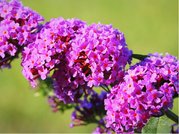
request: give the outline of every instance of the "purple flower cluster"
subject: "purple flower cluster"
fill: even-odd
[[[84,96],[84,100],[80,100],[80,101],[73,112],[71,117],[72,121],[73,122],[69,125],[72,127],[82,125],[89,123],[97,123],[104,126],[103,117],[105,115],[104,104],[104,100],[106,97],[107,92],[102,92],[99,94],[91,90],[90,97],[88,96]],[[101,118],[100,119],[100,120],[97,119]]]
[[[81,30],[84,26],[85,28],[85,23],[81,21],[76,19],[72,19],[66,20],[62,18],[57,18],[59,19],[52,19],[49,23],[48,21],[37,35],[35,41],[27,46],[23,52],[23,57],[22,61],[23,71],[24,76],[30,81],[32,86],[35,87],[36,85],[35,79],[40,77],[42,80],[46,79],[47,75],[49,74],[52,69],[59,68],[60,70],[59,64],[61,63],[62,66],[64,66],[68,63],[64,63],[65,58],[68,51],[70,51],[71,44],[73,40],[76,36],[77,34],[81,34]]]
[[[7,67],[5,66],[10,66],[10,63],[12,59],[12,57],[17,57],[18,53],[20,53],[22,49],[22,47],[33,41],[35,37],[35,33],[38,29],[39,23],[43,21],[43,19],[40,15],[28,8],[23,6],[18,0],[12,0],[9,2],[5,1],[7,0],[4,0],[0,1],[0,68]]]
[[[106,127],[111,129],[118,133],[123,132],[133,132],[135,131],[140,132],[143,126],[147,123],[148,119],[152,116],[159,116],[163,114],[161,110],[166,110],[172,107],[173,101],[173,97],[178,91],[178,82],[179,62],[176,57],[167,54],[163,56],[156,53],[155,54],[151,54],[141,62],[131,67],[126,73],[124,77],[124,82],[117,85],[111,89],[111,93],[107,95],[107,99],[105,101],[105,109],[107,110],[106,121]]]
[[[35,80],[40,77],[43,81],[49,74],[53,69],[52,77],[54,81],[54,85],[53,83],[55,93],[58,98],[66,103],[77,102],[84,92],[90,88],[94,86],[107,85],[112,84],[118,81],[123,77],[125,66],[131,59],[132,52],[127,47],[123,33],[115,29],[113,29],[111,25],[94,24],[87,26],[83,21],[76,19],[70,19],[66,20],[62,18],[56,18],[58,19],[53,19],[49,22],[46,23],[39,33],[38,33],[34,42],[30,44],[24,49],[22,63],[24,76],[30,81],[32,86],[35,87],[37,83]]]
[[[124,69],[127,63],[130,62],[132,53],[127,47],[123,33],[113,28],[111,25],[93,24],[84,29],[83,34],[82,34],[77,38],[75,40],[72,45],[72,50],[69,55],[69,65],[71,66],[78,67],[82,73],[82,75],[87,83],[88,87],[112,84],[122,79],[124,73]]]
[[[91,90],[90,88],[86,86],[84,79],[79,74],[76,69],[77,68],[70,68],[67,63],[69,63],[65,60],[64,62],[65,56],[62,62],[62,59],[61,62],[58,67],[59,68],[55,70],[53,75],[52,76],[52,77],[54,80],[53,86],[55,94],[59,99],[60,100],[67,104],[68,103],[78,102],[79,98],[85,93],[85,94],[89,94],[90,90]]]
[[[92,24],[94,25],[84,27],[82,30],[82,34],[78,34],[71,43],[71,48],[66,53],[66,57],[62,58],[67,60],[63,62],[58,66],[58,70],[54,72],[53,77],[55,81],[54,86],[55,92],[59,99],[64,101],[66,103],[77,102],[81,95],[88,90],[94,86],[108,85],[120,80],[123,76],[125,66],[130,59],[131,55],[131,51],[127,48],[123,34],[117,30],[113,29],[112,26],[97,24]]]

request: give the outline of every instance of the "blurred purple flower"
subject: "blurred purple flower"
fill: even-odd
[[[84,99],[79,101],[79,103],[77,103],[77,105],[71,116],[72,122],[70,126],[77,126],[86,124],[91,123],[97,123],[97,124],[105,129],[104,121],[103,118],[105,114],[104,105],[104,100],[106,97],[106,92],[102,92],[98,95],[97,93],[92,90],[91,91],[89,95],[90,96],[84,96]],[[100,120],[97,119],[101,118],[100,119]]]
[[[178,134],[179,132],[179,125],[177,124],[173,124],[172,126],[171,133],[174,134]]]

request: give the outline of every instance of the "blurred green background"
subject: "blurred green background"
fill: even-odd
[[[146,54],[156,52],[164,53],[167,52],[176,56],[178,55],[178,21],[177,23],[178,15],[178,4],[177,0],[22,0],[23,4],[35,10],[45,17],[46,20],[50,20],[50,18],[61,16],[65,18],[78,18],[84,20],[89,24],[94,23],[112,24],[116,28],[120,29],[125,35],[129,48],[133,50],[135,53]],[[90,132],[94,129],[95,125],[90,125],[87,127],[79,127],[71,129],[69,128],[70,118],[70,110],[64,114],[60,113],[53,113],[48,105],[46,98],[42,97],[35,97],[34,92],[28,83],[22,75],[21,72],[20,60],[15,60],[12,65],[12,69],[5,69],[0,72],[0,132],[14,132],[18,133],[23,132],[60,132],[64,133],[71,132]],[[177,105],[178,101],[176,99],[175,102],[173,111],[177,114]]]

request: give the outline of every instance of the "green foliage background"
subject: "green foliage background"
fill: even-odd
[[[176,56],[178,55],[178,36],[177,32],[178,28],[178,21],[177,23],[178,15],[178,0],[22,0],[23,4],[35,10],[45,17],[46,20],[50,20],[50,18],[61,16],[65,18],[73,18],[73,17],[81,19],[85,21],[89,24],[94,23],[112,24],[116,28],[120,29],[125,35],[129,48],[133,50],[135,53],[146,54],[156,52],[164,53],[167,52]],[[69,128],[70,118],[70,110],[64,114],[60,113],[52,113],[46,99],[41,96],[39,97],[35,97],[34,92],[21,73],[20,59],[13,62],[11,70],[7,69],[0,71],[0,132],[14,132],[18,133],[23,132],[61,132],[65,133],[70,132],[91,132],[94,128],[95,125],[91,125],[83,127],[79,127],[71,129]],[[178,113],[177,100],[175,101],[173,112]]]

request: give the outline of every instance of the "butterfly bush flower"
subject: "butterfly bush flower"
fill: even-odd
[[[81,34],[76,34],[76,36],[71,42],[71,46],[68,52],[67,50],[65,56],[66,60],[59,66],[57,72],[56,70],[53,76],[54,80],[54,87],[56,95],[59,99],[64,101],[66,103],[77,102],[79,97],[85,92],[90,92],[86,90],[90,90],[93,86],[108,85],[120,80],[123,75],[125,66],[130,61],[132,51],[128,50],[127,46],[125,42],[124,36],[119,30],[113,29],[111,25],[94,24],[92,25],[83,27],[81,30]],[[119,79],[115,79],[117,75]]]
[[[129,50],[125,41],[124,34],[118,30],[113,28],[111,25],[93,24],[83,29],[83,34],[79,35],[72,44],[72,51],[69,52],[69,65],[72,67],[78,67],[81,74],[87,83],[89,87],[95,86],[106,85],[112,84],[119,80],[123,77],[124,69],[127,63],[130,62],[131,58],[132,51]]]
[[[93,130],[92,134],[103,134],[104,133],[111,134],[110,130],[108,133],[108,130],[105,128],[103,128],[99,126],[97,127],[96,127],[94,131]]]
[[[98,125],[94,130],[92,133],[93,134],[101,134],[105,133],[108,134],[112,134],[112,131],[108,128],[105,127],[105,122],[103,117],[98,123]]]
[[[53,70],[57,68],[60,69],[59,64],[61,63],[62,68],[66,67],[67,63],[63,64],[66,58],[66,53],[71,50],[69,50],[73,41],[77,34],[81,34],[81,30],[85,25],[85,23],[77,19],[72,19],[66,20],[62,18],[59,18],[55,19],[51,19],[51,21],[46,23],[41,30],[37,35],[35,41],[27,46],[23,52],[23,57],[22,61],[23,71],[24,76],[30,81],[32,86],[35,87],[36,85],[35,79],[39,78],[39,76],[42,80],[46,79],[47,75],[49,74],[51,70]]]
[[[13,58],[17,57],[20,52],[24,46],[25,46],[34,40],[35,36],[36,31],[37,32],[39,25],[39,23],[43,21],[43,19],[39,14],[32,10],[27,7],[25,7],[17,0],[12,0],[9,2],[5,1],[7,0],[4,0],[0,1],[0,68],[8,67]]]
[[[94,24],[90,26],[85,26],[79,30],[81,30],[80,34],[75,34],[75,38],[71,41],[71,45],[65,55],[63,62],[59,65],[57,71],[56,69],[53,75],[55,93],[58,98],[66,103],[77,102],[84,92],[89,92],[88,90],[94,86],[107,85],[114,83],[120,80],[123,75],[125,66],[130,61],[132,52],[127,48],[123,34],[117,30],[113,29],[111,25]],[[117,74],[119,79],[114,78]]]
[[[111,93],[107,95],[107,99],[105,101],[105,108],[107,111],[106,122],[106,127],[113,129],[116,133],[127,132],[133,132],[135,131],[140,132],[143,126],[147,123],[148,119],[152,116],[159,116],[163,114],[162,111],[168,110],[168,109],[172,108],[173,102],[173,98],[178,92],[178,82],[179,62],[176,57],[166,54],[165,56],[155,53],[156,54],[151,54],[141,62],[131,67],[127,72],[124,77],[124,82],[117,85],[111,89]]]
[[[115,29],[110,25],[95,24],[88,26],[83,22],[77,19],[72,19],[66,20],[62,18],[58,18],[56,19],[52,19],[50,22],[46,23],[36,37],[35,42],[31,44],[26,47],[23,53],[23,59],[22,63],[24,76],[31,82],[32,86],[36,86],[35,79],[40,77],[43,81],[47,76],[51,70],[54,70],[52,77],[54,81],[53,85],[55,94],[58,98],[66,103],[75,102],[87,90],[94,86],[107,85],[112,84],[120,80],[123,75],[125,66],[131,60],[131,56],[132,52],[127,48],[124,37],[123,33]]]
[[[69,62],[62,60],[61,59],[61,63],[59,65],[57,70],[55,70],[54,75],[53,73],[52,77],[54,81],[53,85],[54,89],[55,96],[59,98],[59,100],[60,100],[67,104],[68,103],[78,102],[80,97],[85,93],[85,94],[89,94],[91,88],[87,87],[84,80],[80,75],[81,74],[77,73],[77,68],[70,68],[67,63]],[[65,57],[64,58],[65,60]]]
[[[104,122],[103,117],[105,113],[104,106],[104,100],[106,97],[106,92],[102,92],[99,94],[98,94],[92,90],[91,89],[90,96],[84,96],[84,99],[79,102],[75,108],[71,116],[72,122],[70,125],[72,127],[86,124],[87,123],[97,123],[101,126],[104,126]],[[98,120],[99,119],[101,120]]]

